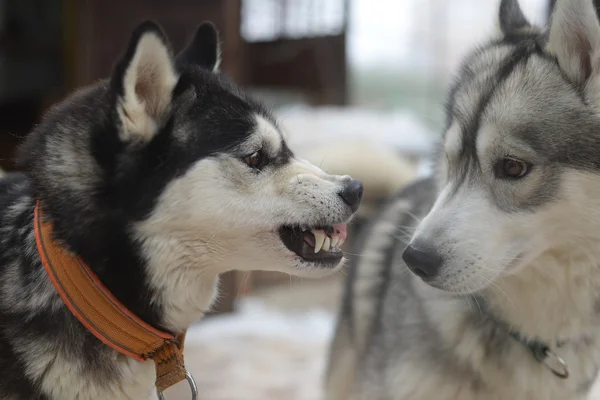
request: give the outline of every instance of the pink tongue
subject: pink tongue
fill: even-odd
[[[334,230],[334,234],[339,236],[341,240],[342,239],[345,240],[347,236],[347,225],[345,224],[336,224],[338,225],[333,225]]]

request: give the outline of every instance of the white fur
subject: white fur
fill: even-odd
[[[172,91],[176,84],[178,79],[169,50],[162,39],[153,32],[147,32],[140,39],[133,57],[125,73],[123,82],[124,94],[118,110],[123,125],[120,134],[122,141],[148,141],[156,134],[170,106]]]
[[[121,381],[111,381],[98,386],[97,381],[90,381],[82,364],[78,363],[70,354],[64,354],[61,348],[49,348],[47,343],[36,341],[31,341],[26,337],[18,339],[18,349],[28,354],[38,354],[27,366],[26,374],[34,379],[43,376],[41,383],[43,391],[53,399],[106,400],[120,399],[127,400],[156,399],[156,391],[153,385],[155,377],[155,368],[153,361],[140,362],[126,356],[114,352],[114,366],[120,370]]]
[[[148,400],[157,398],[156,390],[153,384],[155,377],[155,367],[152,361],[142,363],[122,355],[118,355],[116,361],[122,380],[116,384],[99,386],[90,384],[86,377],[85,372],[72,363],[67,361],[68,357],[53,356],[51,360],[39,360],[36,364],[39,368],[43,368],[45,375],[43,390],[55,399],[108,400],[120,399],[127,400]]]
[[[213,301],[218,274],[231,270],[275,270],[300,275],[322,275],[333,271],[313,268],[284,246],[278,236],[278,230],[282,225],[297,224],[309,225],[323,219],[341,222],[349,218],[348,210],[339,194],[347,177],[329,175],[307,161],[294,159],[288,165],[258,174],[251,170],[238,158],[224,154],[200,161],[183,176],[170,184],[165,190],[151,216],[137,227],[138,235],[144,244],[144,251],[149,263],[149,273],[160,300],[164,305],[168,329],[182,330],[201,317]],[[263,119],[258,118],[256,131],[241,147],[248,148],[250,153],[258,150],[261,143],[264,150],[277,152],[282,146],[282,138],[274,126]]]
[[[598,329],[594,307],[600,299],[600,249],[597,245],[600,237],[597,227],[600,220],[596,200],[600,194],[598,179],[594,174],[572,171],[567,174],[561,199],[538,215],[522,219],[521,229],[530,233],[538,228],[537,235],[542,236],[530,246],[531,252],[524,255],[508,274],[496,281],[499,291],[494,291],[492,306],[526,335],[538,337],[551,341],[577,337],[587,333],[592,333]],[[528,300],[516,307],[499,298],[503,291],[514,303],[522,296],[527,296]],[[544,314],[537,313],[543,306]]]
[[[273,153],[277,153],[281,148],[283,142],[282,141],[281,134],[277,128],[268,120],[261,116],[256,116],[256,132],[258,133],[257,137],[261,139],[261,141],[268,143],[273,147],[269,150],[273,152]]]
[[[519,274],[503,274],[489,289],[492,310],[515,329],[530,337],[538,337],[547,343],[568,340],[568,345],[550,348],[568,363],[571,378],[564,380],[557,378],[545,367],[534,360],[527,349],[513,345],[503,357],[509,363],[502,368],[486,360],[489,356],[481,345],[479,333],[471,324],[465,321],[467,315],[464,301],[450,299],[423,283],[417,283],[419,291],[428,299],[425,305],[436,326],[443,328],[441,335],[461,363],[471,368],[482,376],[489,388],[485,395],[485,399],[586,399],[585,395],[577,395],[579,382],[594,379],[597,365],[600,361],[600,327],[593,305],[598,299],[600,291],[600,250],[590,242],[581,241],[578,247],[547,252],[524,266]],[[398,399],[410,400],[434,399],[476,400],[484,397],[481,392],[471,392],[468,384],[461,380],[461,375],[440,374],[418,362],[414,363],[407,359],[393,362],[394,367],[385,371],[391,382],[397,381],[397,385],[392,391]],[[377,398],[378,387],[366,387],[356,399]],[[473,303],[468,311],[477,310],[477,304]]]
[[[453,181],[448,181],[440,193],[432,209],[417,228],[412,240],[418,246],[419,242],[432,242],[448,263],[448,268],[444,268],[436,285],[447,290],[463,293],[477,292],[505,273],[515,273],[546,251],[559,249],[567,243],[571,246],[576,241],[593,241],[595,228],[600,222],[600,217],[594,218],[595,197],[593,193],[598,185],[586,174],[573,170],[565,174],[564,181],[569,183],[564,185],[556,200],[544,205],[534,213],[509,213],[500,209],[492,201],[485,185],[470,186],[465,184],[455,193]],[[493,182],[494,178],[489,166],[496,157],[496,150],[502,147],[502,138],[494,127],[482,126],[478,146],[479,157],[484,168],[483,176]],[[520,183],[495,182],[494,186],[512,198],[527,197],[534,188],[542,183],[534,171]],[[454,265],[462,268],[458,274]],[[574,227],[568,230],[563,227]]]
[[[455,121],[450,127],[446,133],[444,140],[444,147],[447,157],[451,157],[453,158],[458,156],[462,148],[462,139],[461,128],[459,124]]]

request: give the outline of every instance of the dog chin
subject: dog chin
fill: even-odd
[[[340,266],[344,257],[341,247],[347,237],[346,224],[342,223],[338,224],[325,225],[317,227],[304,227],[300,225],[283,226],[278,229],[278,236],[279,240],[283,245],[287,254],[291,253],[295,259],[296,269],[302,271],[306,270],[329,271],[334,270]]]
[[[280,238],[278,232],[264,232],[254,236],[254,240],[247,242],[245,246],[239,247],[233,256],[236,269],[247,271],[257,270],[279,272],[299,277],[314,278],[326,277],[340,270],[347,261],[341,250],[336,249],[334,254],[322,254],[323,250],[315,253],[314,248],[310,248],[310,256],[306,248],[298,253],[288,248]]]
[[[313,278],[318,278],[327,276],[340,271],[345,264],[347,258],[343,257],[338,260],[335,264],[329,263],[325,265],[318,263],[308,262],[298,257],[297,263],[295,269],[295,274],[299,276]]]
[[[493,285],[493,278],[479,278],[475,277],[474,279],[466,279],[458,281],[441,278],[430,281],[422,282],[426,285],[439,291],[458,296],[467,296],[479,293],[485,290]]]

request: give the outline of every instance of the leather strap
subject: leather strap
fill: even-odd
[[[52,224],[43,218],[43,213],[38,200],[34,213],[35,238],[42,263],[51,281],[65,304],[74,316],[98,339],[118,352],[140,361],[153,360],[156,368],[156,387],[161,392],[186,378],[183,354],[183,347],[185,332],[176,336],[168,332],[161,331],[148,324],[135,315],[114,297],[82,259],[69,251],[54,240]]]

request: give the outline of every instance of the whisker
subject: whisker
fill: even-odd
[[[322,166],[326,159],[328,155],[328,153],[326,154],[325,155],[319,165],[319,168],[322,168]]]
[[[411,236],[405,235],[404,237],[400,236],[394,236],[394,239],[398,240],[396,241],[406,242],[410,242]]]
[[[419,224],[422,222],[422,218],[420,218],[414,214],[408,211],[404,211],[406,212],[404,213],[412,218]]]
[[[483,315],[482,310],[476,296],[473,294],[471,294],[471,295],[475,301],[478,307],[480,314],[481,315]]]
[[[352,253],[345,251],[344,250],[344,254],[347,255],[355,256],[359,257],[363,257],[366,255],[364,254]]]
[[[512,306],[514,307],[514,304],[510,298],[504,290],[499,286],[491,280],[480,274],[478,274],[478,278],[479,277],[488,283],[492,289],[495,289],[499,291],[505,296],[511,305]]]

